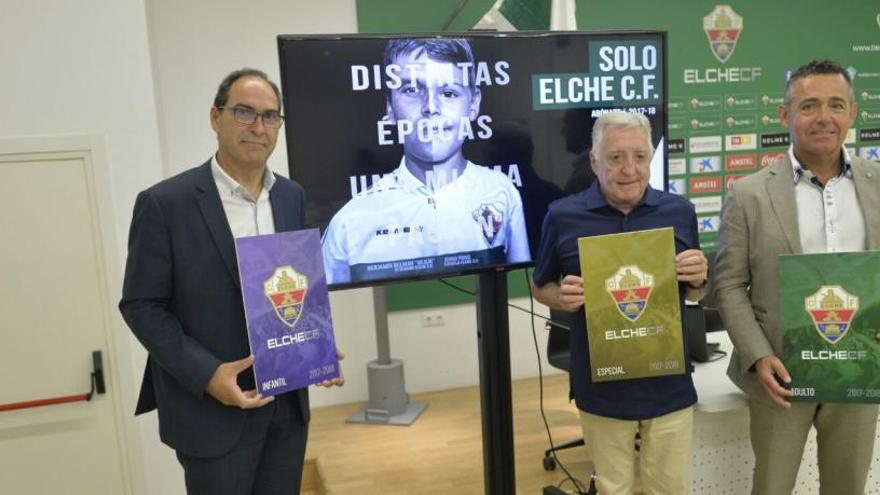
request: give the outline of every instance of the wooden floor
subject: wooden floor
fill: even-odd
[[[344,420],[361,407],[361,403],[313,409],[306,459],[315,459],[328,493],[335,495],[379,495],[484,494],[479,390],[476,386],[410,396],[412,402],[423,401],[430,405],[411,426],[348,424]],[[543,486],[559,484],[566,477],[560,468],[547,473],[542,466],[543,453],[548,445],[547,435],[539,411],[539,381],[535,378],[514,381],[512,388],[517,494],[540,494]],[[568,376],[563,374],[544,378],[544,408],[555,442],[560,443],[582,436],[575,406],[568,402]],[[563,450],[558,457],[577,478],[585,482],[591,469],[586,448]],[[572,488],[569,481],[562,488]]]

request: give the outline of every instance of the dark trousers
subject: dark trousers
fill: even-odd
[[[260,410],[249,411],[242,434],[237,444],[230,452],[216,458],[202,458],[190,456],[177,452],[177,457],[184,470],[187,495],[299,495],[308,430],[293,393],[280,397]],[[256,420],[259,414],[271,414],[270,422]]]

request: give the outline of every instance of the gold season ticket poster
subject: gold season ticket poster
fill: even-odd
[[[674,233],[672,228],[649,230],[579,238],[579,255],[584,285],[585,306],[592,380],[599,382],[678,374],[685,374],[685,365],[678,286],[675,267]]]

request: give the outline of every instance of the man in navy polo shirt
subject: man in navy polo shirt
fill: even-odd
[[[693,406],[697,399],[690,374],[597,383],[592,383],[584,309],[584,296],[577,242],[578,237],[620,233],[666,227],[674,228],[676,256],[670,263],[675,263],[683,314],[684,299],[699,300],[705,295],[708,264],[699,247],[697,220],[693,205],[683,198],[652,189],[649,185],[650,163],[653,152],[650,123],[644,115],[613,111],[600,116],[593,128],[590,162],[598,180],[586,191],[561,199],[551,204],[545,218],[533,279],[535,298],[550,307],[572,312],[570,381],[574,397],[580,413],[584,437],[593,454],[599,494],[633,494],[635,463],[634,437],[637,432],[641,435],[640,472],[644,494],[686,494],[691,457]]]

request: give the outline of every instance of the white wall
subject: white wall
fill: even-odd
[[[121,266],[130,211],[137,191],[162,177],[145,14],[142,0],[90,0],[79,2],[56,0],[4,0],[0,17],[0,64],[2,71],[3,117],[0,121],[0,135],[5,138],[93,133],[103,136],[110,188],[97,194],[108,195],[114,211],[102,212],[104,238],[109,239],[107,258],[109,301],[118,301],[121,288]],[[136,390],[134,383],[136,373],[130,365],[129,336],[118,314],[114,310],[115,353],[109,357],[109,385],[121,395],[125,432],[132,465],[131,473],[134,487],[144,487],[139,427],[132,416]],[[45,201],[64,201],[64,198],[46,197]]]
[[[245,66],[260,68],[278,81],[277,34],[356,32],[355,0],[264,0],[250,3],[227,0],[85,0],[78,2],[55,0],[3,0],[0,29],[3,104],[0,137],[95,133],[104,136],[110,181],[111,212],[106,212],[105,234],[117,248],[108,255],[109,301],[118,301],[131,209],[137,192],[165,177],[205,161],[215,149],[216,143],[207,118],[216,86],[227,72]],[[472,304],[430,310],[444,314],[445,326],[422,328],[420,311],[392,313],[389,322],[393,357],[404,360],[408,392],[412,393],[477,384],[478,380],[475,310]],[[132,452],[132,475],[136,494],[164,495],[183,492],[181,471],[170,449],[159,443],[156,414],[131,417],[146,355],[114,310],[117,339],[115,360],[125,416],[128,447]],[[331,300],[339,344],[349,355],[343,363],[348,382],[342,389],[312,389],[313,406],[366,400],[366,363],[376,357],[371,289],[333,292]],[[528,317],[516,310],[510,312],[513,377],[535,376],[537,369]],[[269,164],[277,172],[287,175],[284,133]],[[545,347],[543,324],[537,321],[540,349]]]
[[[465,304],[431,309],[394,312],[388,317],[392,356],[404,360],[405,378],[408,392],[413,393],[474,385],[479,383],[478,354],[475,305]],[[510,324],[511,374],[513,379],[537,376],[537,359],[529,314],[510,307],[508,314]],[[559,373],[556,369],[549,367],[545,357],[547,333],[544,329],[544,320],[535,318],[535,331],[541,355],[544,375]],[[445,324],[438,327],[422,327],[422,317],[424,313],[441,314]],[[529,309],[529,298],[516,298],[509,302],[525,309]],[[535,311],[540,314],[547,315],[546,307],[536,303]]]
[[[106,227],[115,231],[121,252],[135,193],[145,185],[161,178],[159,146],[147,36],[147,28],[142,0],[89,0],[81,2],[69,2],[62,0],[4,0],[0,17],[0,64],[2,68],[3,117],[0,121],[0,135],[5,137],[52,135],[95,132],[105,136],[112,183],[112,193],[116,222]]]
[[[169,172],[178,172],[205,161],[216,148],[216,139],[209,126],[209,112],[218,83],[230,71],[247,66],[264,70],[276,84],[280,81],[276,36],[282,34],[353,33],[357,31],[355,0],[262,0],[254,2],[223,0],[147,0],[147,10],[158,101],[158,111],[163,147],[163,159]],[[273,170],[287,176],[286,140],[281,131],[276,149],[269,163]]]

